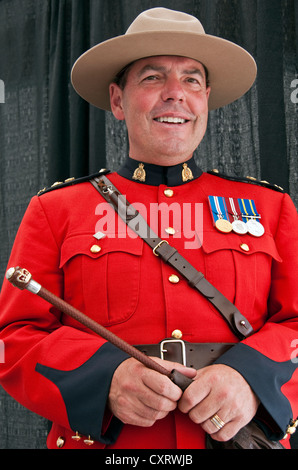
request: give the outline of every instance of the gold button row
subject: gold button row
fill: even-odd
[[[56,446],[59,448],[61,448],[64,446],[65,442],[65,438],[61,436],[59,436],[56,442]],[[94,444],[95,443],[94,439],[93,441],[89,435],[88,438],[83,440],[84,444],[88,446],[90,446]],[[77,431],[76,434],[72,436],[72,439],[76,441],[77,441],[81,440],[82,436],[81,437]]]
[[[98,254],[102,249],[99,245],[92,245],[90,249],[90,252],[94,254]],[[165,229],[165,232],[170,235],[174,235],[176,232],[175,228],[169,227]],[[240,246],[240,247],[243,251],[248,252],[250,251],[250,249],[248,245],[244,243],[243,242]]]

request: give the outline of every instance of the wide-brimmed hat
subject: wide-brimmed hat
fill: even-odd
[[[202,25],[198,19],[185,13],[162,8],[153,8],[142,13],[135,19],[125,34],[105,41],[93,47],[78,58],[73,67],[71,77],[74,88],[81,97],[91,104],[105,110],[110,110],[109,86],[117,74],[127,65],[139,59],[154,56],[170,55],[187,57],[198,61],[207,67],[211,89],[209,101],[209,110],[216,109],[232,102],[239,98],[248,91],[254,82],[256,75],[256,64],[252,56],[240,46],[221,38],[206,34]]]

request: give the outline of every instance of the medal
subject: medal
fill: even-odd
[[[248,228],[246,223],[241,220],[237,219],[239,220],[234,220],[232,223],[232,228],[234,232],[240,235],[243,235],[247,233],[248,232]]]
[[[232,230],[232,225],[230,222],[224,197],[213,196],[209,196],[209,203],[215,227],[222,233],[230,233]]]
[[[256,209],[255,202],[249,199],[238,199],[239,206],[242,213],[242,217],[246,220],[246,224],[248,229],[248,233],[256,237],[260,237],[264,235],[265,231],[264,227],[259,220],[262,217],[258,213]]]
[[[264,235],[265,231],[264,227],[263,226],[260,222],[255,219],[250,219],[246,224],[248,228],[248,232],[252,235],[256,237],[260,237]]]
[[[241,220],[241,212],[238,204],[237,201],[230,197],[231,198],[227,198],[226,202],[228,213],[232,215],[234,219],[232,223],[232,230],[236,233],[240,235],[244,235],[248,232],[248,228],[246,223]]]
[[[230,233],[232,230],[232,226],[230,222],[225,219],[221,218],[220,218],[216,220],[215,225],[216,229],[223,233]]]

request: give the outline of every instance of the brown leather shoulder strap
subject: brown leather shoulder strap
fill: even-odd
[[[233,303],[232,303],[211,284],[206,279],[202,273],[198,271],[174,248],[165,240],[158,237],[147,224],[145,220],[140,214],[126,199],[110,181],[106,176],[102,176],[91,180],[90,181],[106,201],[111,204],[123,221],[152,248],[154,255],[159,257],[176,270],[188,281],[190,286],[194,288],[210,301],[223,316],[234,333],[241,339],[249,336],[254,332],[252,327],[246,318],[241,314]]]

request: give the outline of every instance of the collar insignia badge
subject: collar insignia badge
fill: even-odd
[[[144,164],[142,163],[140,163],[137,169],[135,169],[134,173],[132,178],[135,180],[142,181],[140,182],[145,182],[146,178],[146,173],[144,168]]]
[[[193,175],[191,169],[188,168],[187,163],[184,163],[183,166],[182,174],[182,178],[183,182],[186,182],[193,179]]]

